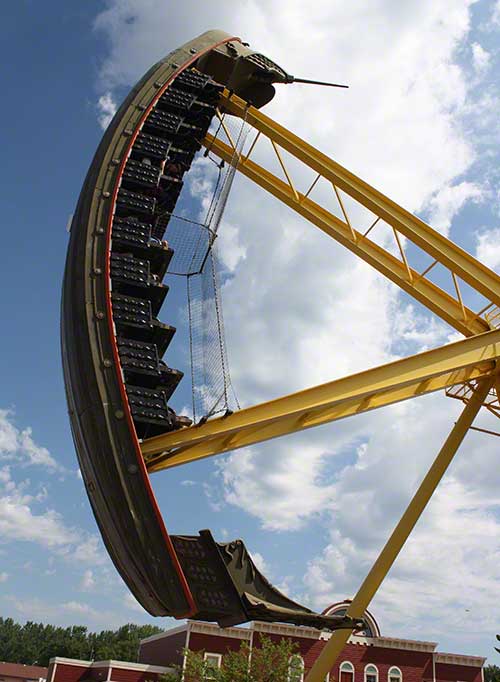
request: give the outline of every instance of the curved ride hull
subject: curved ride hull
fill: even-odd
[[[184,617],[195,614],[196,607],[157,506],[140,450],[121,378],[111,312],[109,289],[109,244],[115,197],[121,172],[134,130],[138,130],[144,111],[165,90],[154,84],[161,82],[165,84],[194,60],[193,49],[197,56],[231,37],[215,31],[199,37],[173,52],[150,69],[129,94],[104,135],[87,174],[72,223],[63,289],[62,308],[62,356],[72,430],[83,478],[101,534],[114,564],[137,599],[151,614]]]
[[[173,252],[162,238],[182,186],[182,179],[208,129],[225,85],[261,106],[274,95],[273,81],[286,82],[287,76],[277,65],[221,31],[210,31],[185,44],[152,67],[129,94],[106,131],[91,164],[73,218],[64,279],[62,303],[62,357],[71,426],[83,478],[104,543],[116,567],[136,599],[154,616],[195,617],[228,625],[255,619],[284,621],[332,629],[362,625],[361,621],[314,613],[280,593],[257,570],[241,541],[218,545],[207,530],[198,536],[169,536],[155,500],[139,444],[139,437],[183,427],[190,421],[174,413],[167,403],[183,373],[167,367],[161,358],[175,330],[155,319],[168,289],[161,282]]]

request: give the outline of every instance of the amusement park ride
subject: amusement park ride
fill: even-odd
[[[500,417],[500,278],[468,253],[316,149],[259,111],[275,94],[273,83],[291,83],[294,79],[266,57],[251,50],[243,41],[219,31],[210,31],[178,48],[151,68],[129,94],[104,135],[89,170],[72,223],[63,292],[62,321],[63,364],[72,429],[84,481],[102,536],[113,562],[136,598],[150,614],[215,621],[224,626],[255,619],[286,622],[332,630],[333,634],[308,675],[308,682],[324,680],[352,631],[363,627],[363,615],[437,486],[482,405]],[[202,419],[196,424],[174,412],[167,404],[183,373],[168,367],[161,359],[176,330],[156,319],[169,288],[162,283],[174,253],[164,238],[183,184],[182,179],[202,145],[379,271],[463,335],[463,340],[259,405]],[[282,595],[258,572],[241,540],[218,544],[207,529],[193,537],[168,534],[148,479],[152,473],[442,389],[465,403],[464,410],[395,529],[352,602],[345,617],[319,615]],[[282,170],[281,178],[257,163],[252,156],[256,142],[268,139]],[[285,160],[290,156],[313,171],[316,179],[304,191],[295,186]],[[319,180],[328,182],[339,204],[337,216],[310,197]],[[227,121],[241,119],[256,133],[245,152],[232,135]],[[355,202],[373,217],[362,231],[348,209]],[[485,304],[474,311],[464,304],[464,286]],[[394,248],[384,248],[373,234],[383,229],[392,233]],[[428,258],[426,267],[418,269],[410,265],[410,250]],[[216,122],[217,133],[208,133],[212,120]],[[439,271],[438,284],[430,278]]]

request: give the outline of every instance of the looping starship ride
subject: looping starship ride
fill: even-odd
[[[500,277],[436,231],[259,111],[275,95],[275,85],[300,81],[235,37],[219,31],[209,31],[177,49],[152,67],[130,92],[103,136],[87,175],[72,223],[63,290],[62,315],[62,355],[71,426],[84,481],[100,531],[113,562],[138,601],[152,614],[215,621],[225,626],[257,619],[292,623],[335,631],[307,678],[312,682],[323,680],[351,631],[362,629],[364,612],[430,498],[482,405],[500,417],[498,359],[500,355]],[[353,252],[465,336],[464,340],[265,403],[192,423],[189,418],[175,413],[168,402],[184,373],[161,360],[176,330],[156,319],[169,289],[163,282],[175,252],[164,238],[183,185],[184,178],[202,145]],[[258,571],[241,540],[218,544],[207,529],[192,537],[168,534],[150,485],[149,474],[441,389],[464,402],[466,408],[344,617],[317,614],[284,596]],[[284,174],[280,178],[253,160],[254,146],[268,140]],[[288,154],[315,172],[315,182],[302,191],[294,183],[285,159]],[[244,154],[231,135],[228,118],[242,119],[256,134]],[[327,181],[339,203],[337,215],[312,199],[316,184]],[[363,230],[354,224],[346,196],[374,218]],[[484,304],[477,313],[465,305],[461,282]],[[376,230],[386,230],[394,239],[394,248],[381,246],[373,237]],[[420,270],[409,263],[418,250]],[[217,133],[209,132],[212,121],[218,121]]]

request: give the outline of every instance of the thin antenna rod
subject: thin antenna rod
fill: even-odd
[[[320,85],[325,86],[343,88],[349,88],[349,86],[340,84],[325,82],[307,79],[292,77],[292,79],[290,82],[310,84]]]

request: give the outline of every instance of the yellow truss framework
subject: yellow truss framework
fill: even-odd
[[[481,406],[500,417],[500,277],[458,246],[359,178],[241,99],[225,91],[220,104],[219,116],[227,141],[208,135],[204,142],[210,152],[235,165],[239,171],[372,266],[466,337],[460,341],[239,411],[231,415],[145,440],[140,446],[150,473],[253,444],[442,389],[465,403],[463,412],[351,604],[347,615],[361,618],[440,481]],[[333,634],[308,675],[306,682],[323,682],[350,635],[350,630],[340,630]],[[245,155],[239,153],[224,120],[225,112],[243,119],[257,132]],[[258,141],[266,138],[273,149],[284,176],[280,178],[251,159]],[[283,151],[315,172],[315,179],[304,192],[295,187]],[[338,205],[338,216],[313,200],[311,194],[320,180],[327,181],[332,188]],[[364,230],[356,228],[348,210],[345,196],[372,214],[373,220]],[[463,290],[465,284],[484,305],[478,312],[464,305]],[[393,238],[393,249],[385,248],[373,240],[374,230],[387,229]],[[409,246],[429,261],[420,271],[410,265]],[[440,284],[448,278],[449,292],[429,278],[437,273]]]

